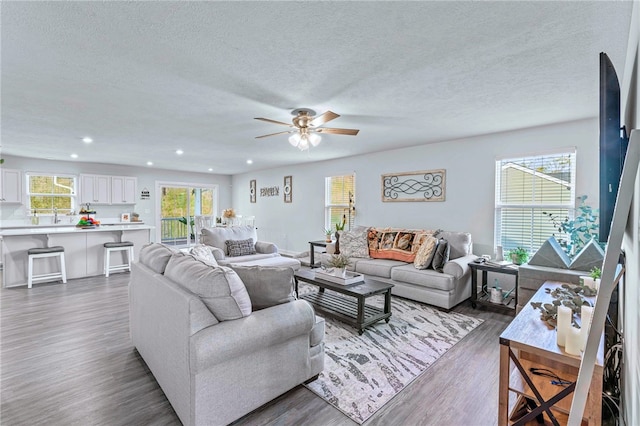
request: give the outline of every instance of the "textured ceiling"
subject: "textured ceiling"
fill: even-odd
[[[632,2],[90,2],[1,2],[1,130],[3,154],[70,161],[70,153],[77,153],[78,161],[144,166],[151,160],[157,168],[229,174],[338,157],[598,116],[598,52],[607,51],[622,78]],[[289,122],[291,109],[301,107],[341,114],[330,126],[361,129],[358,136],[324,135],[322,145],[304,153],[288,145],[286,134],[258,140],[255,136],[287,129],[253,119],[258,116]],[[93,144],[83,144],[81,137],[92,136]]]

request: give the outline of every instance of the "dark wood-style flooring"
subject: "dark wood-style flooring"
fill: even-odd
[[[1,346],[0,425],[179,425],[180,421],[144,362],[130,342],[128,324],[128,273],[103,277],[69,280],[67,284],[55,283],[36,284],[31,288],[0,289],[0,342]],[[371,418],[365,425],[497,425],[498,387],[499,335],[511,320],[509,316],[471,308],[468,301],[453,310],[482,318],[486,321],[454,347]],[[301,385],[237,421],[235,425],[356,425],[349,418]]]

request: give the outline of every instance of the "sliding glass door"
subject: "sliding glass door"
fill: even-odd
[[[217,208],[217,185],[194,185],[175,183],[160,182],[156,184],[159,197],[160,226],[156,228],[159,235],[156,240],[169,245],[182,246],[187,246],[195,242],[194,217],[199,215],[212,216]]]

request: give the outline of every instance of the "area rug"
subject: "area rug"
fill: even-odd
[[[392,316],[389,324],[382,321],[365,329],[364,335],[358,335],[356,329],[336,320],[326,319],[325,350],[325,367],[319,378],[305,386],[359,424],[364,422],[423,372],[441,356],[480,324],[483,320],[452,312],[446,313],[426,305],[392,296]],[[367,299],[367,304],[382,306],[383,298]],[[300,294],[310,290],[301,286]]]

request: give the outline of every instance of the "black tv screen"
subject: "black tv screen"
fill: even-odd
[[[628,144],[628,140],[621,130],[620,85],[614,66],[606,53],[600,53],[600,90],[599,119],[600,138],[599,145],[600,165],[599,212],[599,240],[605,243],[608,239],[619,185]]]

